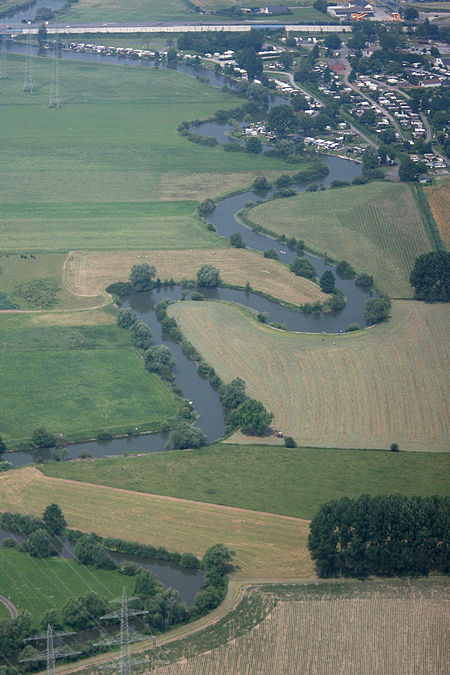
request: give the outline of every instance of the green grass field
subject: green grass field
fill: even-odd
[[[412,454],[368,451],[300,448],[290,449],[277,447],[216,444],[207,448],[185,452],[158,453],[145,456],[46,464],[39,468],[45,475],[188,499],[215,503],[303,518],[311,518],[321,503],[344,496],[354,497],[366,492],[371,495],[398,493],[413,495],[449,494],[448,478],[450,467],[450,457],[442,453],[416,453]]]
[[[195,201],[250,184],[259,170],[279,171],[286,167],[280,160],[224,152],[221,148],[203,147],[190,142],[175,131],[181,121],[210,116],[216,109],[236,107],[241,100],[180,73],[147,67],[97,65],[66,61],[60,61],[61,96],[64,106],[58,110],[47,108],[50,91],[51,60],[44,57],[33,59],[35,90],[32,95],[22,92],[24,58],[10,54],[8,65],[10,78],[0,81],[0,141],[2,149],[2,179],[0,187],[0,250],[70,250],[74,248],[198,247],[214,246],[218,239],[201,226],[194,214]]]
[[[32,431],[41,425],[56,433],[63,433],[67,439],[89,438],[102,428],[114,432],[125,431],[131,424],[146,429],[158,428],[162,421],[176,415],[177,404],[167,384],[145,371],[142,358],[132,346],[129,334],[113,325],[87,326],[36,326],[34,314],[1,316],[0,325],[0,407],[2,411],[1,433],[6,440],[18,439],[31,436]]]
[[[38,559],[12,549],[0,547],[0,565],[2,572],[0,576],[0,594],[8,597],[19,610],[27,610],[31,612],[36,628],[39,624],[39,619],[43,612],[52,608],[60,609],[69,597],[74,597],[94,591],[101,597],[109,601],[121,596],[124,585],[128,594],[133,594],[134,580],[116,571],[109,571],[83,566],[76,562],[60,558]]]
[[[304,239],[307,246],[320,253],[325,252],[336,260],[348,259],[358,271],[372,274],[378,286],[394,297],[412,297],[413,292],[409,284],[409,274],[418,255],[433,249],[423,223],[421,214],[414,198],[411,186],[403,184],[390,184],[383,182],[374,182],[367,185],[350,187],[318,193],[306,193],[281,201],[269,202],[251,209],[247,214],[251,222],[277,233]]]
[[[176,317],[183,333],[226,383],[239,375],[246,382],[248,394],[262,401],[274,415],[273,427],[295,438],[299,446],[388,449],[392,442],[398,442],[401,450],[448,452],[448,347],[446,339],[450,306],[439,303],[433,305],[411,301],[394,301],[390,321],[366,330],[342,335],[296,334],[276,330],[262,324],[237,307],[220,303],[179,303],[169,308],[169,314]],[[236,443],[248,442],[248,437],[238,433],[232,438]],[[272,436],[267,438],[268,443],[278,441]],[[257,439],[251,438],[250,443],[258,443]]]

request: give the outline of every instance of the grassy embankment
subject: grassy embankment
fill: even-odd
[[[356,497],[365,492],[372,495],[399,493],[410,495],[449,495],[448,475],[450,467],[450,457],[443,453],[399,453],[334,449],[268,447],[263,445],[215,444],[209,447],[187,452],[177,451],[124,458],[120,457],[72,462],[54,462],[43,465],[40,469],[44,475],[132,490],[285,515],[301,518],[311,518],[323,502],[345,496]]]
[[[116,327],[113,315],[100,311],[91,313],[46,315],[34,314],[2,316],[0,324],[0,408],[2,412],[1,434],[6,441],[30,437],[33,430],[42,425],[55,433],[62,433],[69,440],[95,437],[100,429],[122,434],[131,426],[138,426],[140,430],[158,429],[163,421],[176,416],[178,406],[169,386],[154,375],[145,372],[142,358],[132,345],[129,332]],[[94,325],[80,325],[79,320],[90,319]]]
[[[447,398],[448,348],[445,338],[449,315],[449,305],[431,305],[409,301],[395,301],[390,321],[364,331],[341,335],[295,334],[276,331],[250,318],[248,313],[233,306],[219,306],[215,303],[180,303],[168,310],[177,319],[183,333],[225,382],[239,376],[247,383],[248,394],[261,400],[275,415],[272,427],[294,437],[300,446],[388,449],[393,441],[403,450],[448,452],[448,419]],[[260,442],[237,432],[233,437],[234,442]],[[266,441],[276,442],[272,435]]]
[[[51,501],[60,505],[69,526],[87,532],[94,531],[103,536],[117,536],[128,540],[165,547],[169,550],[190,551],[200,557],[210,545],[221,542],[236,552],[234,559],[238,575],[267,578],[309,577],[313,572],[313,565],[306,548],[308,525],[306,520],[160,496],[48,477],[31,466],[0,474],[0,509],[39,515]]]
[[[2,571],[0,578],[0,594],[8,597],[19,610],[27,610],[31,612],[36,626],[42,613],[48,609],[53,608],[60,610],[68,598],[94,592],[107,601],[121,596],[123,586],[131,596],[135,580],[116,571],[110,571],[83,566],[76,562],[60,558],[38,559],[12,549],[0,547],[0,564]]]
[[[412,297],[413,291],[409,284],[409,275],[417,255],[434,249],[427,232],[411,186],[403,184],[389,184],[382,182],[374,182],[364,186],[354,186],[317,193],[306,193],[279,201],[263,204],[249,210],[246,219],[275,233],[304,239],[306,245],[320,254],[324,252],[336,260],[346,259],[360,272],[372,274],[377,285],[392,297]]]

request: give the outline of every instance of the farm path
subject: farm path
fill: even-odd
[[[18,610],[16,606],[8,599],[0,594],[0,603],[1,603],[6,607],[10,614],[11,618],[15,618],[18,614]]]

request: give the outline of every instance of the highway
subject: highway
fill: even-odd
[[[50,34],[60,33],[67,34],[102,33],[126,34],[135,33],[175,33],[198,32],[247,32],[255,28],[284,29],[288,32],[321,32],[351,32],[351,25],[299,25],[279,23],[264,24],[260,23],[230,24],[174,24],[170,25],[160,24],[126,24],[104,23],[94,23],[90,24],[49,24],[46,31]],[[10,33],[37,34],[39,25],[16,23],[9,23],[7,18],[3,16],[0,20],[0,30],[7,29]]]

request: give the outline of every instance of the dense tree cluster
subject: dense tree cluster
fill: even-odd
[[[363,313],[369,325],[375,324],[386,320],[389,316],[391,306],[391,302],[388,296],[381,294],[376,297],[367,300],[363,307]]]
[[[109,569],[115,569],[116,566],[103,543],[95,534],[81,536],[74,549],[75,557],[80,564],[85,565],[91,565],[98,568]]]
[[[415,289],[415,294],[416,298],[430,301],[450,301],[450,252],[446,251],[437,251],[420,255],[416,260],[412,271],[410,275],[410,283]]]
[[[425,575],[432,571],[449,572],[449,551],[450,499],[442,497],[409,497],[395,493],[395,495],[371,497],[365,494],[356,499],[345,498],[323,504],[311,522],[308,547],[321,577],[339,576],[364,577],[371,575],[385,576],[419,574]]]

